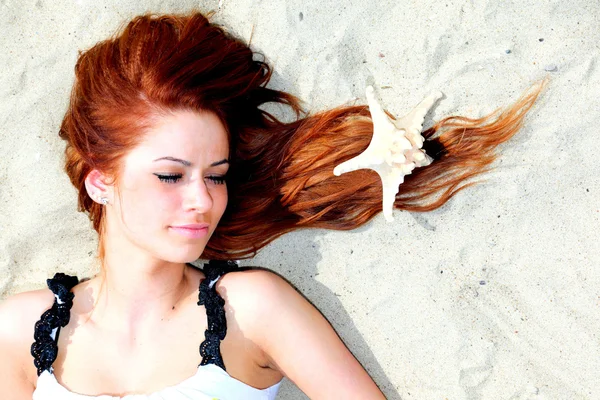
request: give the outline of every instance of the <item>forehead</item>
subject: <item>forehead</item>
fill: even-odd
[[[203,163],[216,161],[212,158],[219,159],[228,158],[229,146],[226,129],[220,120],[213,112],[200,112],[181,110],[156,118],[154,124],[146,131],[142,140],[131,152],[129,158],[152,157],[157,156],[154,158],[169,156],[187,159],[193,162],[201,161]]]

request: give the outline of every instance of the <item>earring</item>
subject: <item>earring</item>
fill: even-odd
[[[102,197],[101,196],[100,201],[102,204],[103,205],[107,205],[108,203],[108,198],[104,197]]]

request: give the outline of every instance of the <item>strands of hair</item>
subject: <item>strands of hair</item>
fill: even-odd
[[[284,126],[272,136],[263,136],[249,140],[248,155],[262,153],[255,159],[244,154],[238,159],[245,167],[246,175],[235,180],[234,194],[227,213],[204,253],[214,257],[224,253],[237,258],[252,257],[256,251],[284,233],[300,228],[322,228],[338,230],[349,230],[361,226],[381,211],[382,193],[380,177],[372,170],[361,170],[335,177],[332,172],[335,166],[361,153],[369,144],[372,134],[372,123],[367,108],[354,106],[338,108],[304,118]],[[407,177],[396,197],[395,208],[410,211],[430,211],[440,207],[461,190],[474,184],[472,178],[489,170],[496,157],[495,148],[511,138],[522,126],[525,115],[533,105],[543,86],[543,81],[510,107],[482,118],[447,117],[423,133],[428,147],[437,150],[433,155],[435,160],[430,166],[419,168]]]
[[[209,259],[236,259],[250,257],[281,234],[301,228],[353,229],[367,222],[381,211],[382,193],[379,177],[371,170],[361,170],[335,177],[332,172],[335,166],[361,153],[369,144],[372,133],[372,123],[367,106],[339,107],[312,115],[304,114],[297,99],[291,94],[267,88],[272,72],[271,68],[243,42],[212,23],[201,13],[194,12],[187,15],[145,15],[134,18],[120,33],[81,53],[75,68],[76,78],[68,108],[60,129],[60,136],[67,141],[65,168],[79,195],[79,209],[88,213],[95,229],[100,235],[99,258],[103,259],[102,235],[103,208],[88,197],[84,184],[86,175],[95,168],[111,175],[118,182],[122,157],[142,139],[143,133],[157,117],[178,109],[213,112],[221,119],[228,131],[231,148],[231,166],[228,178],[229,205],[202,256]],[[489,170],[496,157],[495,147],[511,138],[522,126],[524,118],[544,86],[543,82],[533,88],[511,107],[482,118],[473,119],[457,116],[445,118],[423,133],[427,139],[425,147],[436,160],[429,166],[415,170],[400,187],[395,203],[397,209],[424,212],[440,207],[461,190],[473,184],[472,178]],[[260,107],[268,102],[291,108],[297,117],[293,122],[283,122]]]

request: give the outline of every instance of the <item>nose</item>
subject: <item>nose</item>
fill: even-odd
[[[194,180],[189,183],[188,191],[186,196],[184,205],[186,210],[190,210],[195,211],[199,213],[204,213],[209,211],[213,206],[213,200],[205,182],[201,179],[197,179],[199,180]]]

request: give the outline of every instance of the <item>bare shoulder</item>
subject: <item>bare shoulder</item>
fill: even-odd
[[[48,289],[42,289],[18,294],[10,297],[0,303],[0,353],[3,355],[0,358],[5,360],[3,364],[10,364],[12,371],[16,368],[20,370],[27,376],[28,380],[33,379],[32,373],[35,374],[35,369],[30,351],[31,346],[34,340],[34,328],[41,315],[52,306],[54,299],[53,293]]]
[[[308,302],[290,283],[275,273],[264,269],[254,269],[248,270],[231,272],[222,277],[217,285],[217,289],[226,302],[227,306],[233,310],[236,320],[242,329],[250,333],[256,329],[260,331],[253,333],[262,334],[268,327],[269,323],[281,316],[281,312],[295,308],[301,305],[307,306]]]
[[[287,323],[289,319],[295,319],[294,313],[299,310],[314,309],[286,280],[271,271],[260,269],[247,270],[231,272],[222,277],[217,286],[217,290],[225,300],[228,323],[228,333],[230,327],[234,328],[233,333],[244,340],[247,348],[254,349],[254,359],[256,364],[277,372],[277,377],[276,381],[280,380],[283,373],[271,355],[268,344],[273,342],[279,326]]]
[[[291,285],[284,279],[275,273],[266,269],[258,268],[254,268],[252,269],[243,269],[239,271],[234,271],[226,274],[222,277],[218,286],[232,289],[236,291],[241,291],[245,292],[249,290],[253,291],[254,288],[259,289],[280,290],[282,286],[291,288]]]
[[[250,309],[257,313],[261,313],[268,312],[272,307],[274,299],[281,301],[291,295],[301,296],[286,280],[275,273],[265,269],[252,269],[247,270],[231,272],[223,276],[217,286],[217,289],[230,305]]]
[[[0,338],[3,340],[18,341],[24,339],[29,340],[32,336],[35,323],[40,317],[42,313],[52,307],[54,300],[54,294],[48,289],[42,289],[33,291],[17,294],[10,297],[0,303]]]

